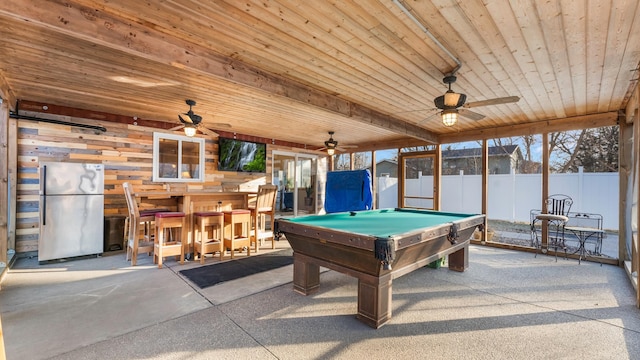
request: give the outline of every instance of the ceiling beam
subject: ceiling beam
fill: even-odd
[[[7,81],[2,71],[0,71],[0,99],[4,102],[8,102],[8,108],[12,111],[14,111],[17,100]]]
[[[396,140],[384,141],[377,141],[373,142],[361,143],[357,144],[358,147],[353,149],[349,149],[350,151],[355,152],[374,151],[392,149],[406,148],[432,145],[432,143],[427,142],[412,138],[401,138]]]
[[[638,119],[640,106],[640,83],[636,83],[635,87],[630,96],[625,109],[626,116],[625,120],[627,124],[631,124]]]
[[[501,138],[518,136],[557,132],[617,125],[619,116],[617,112],[602,113],[559,119],[548,120],[509,126],[498,127],[479,129],[463,132],[448,134],[439,136],[439,140],[441,144],[480,140]]]
[[[581,129],[586,128],[595,128],[605,126],[612,126],[617,124],[619,120],[619,114],[615,112],[607,112],[607,113],[579,116],[569,118],[549,120],[525,124],[488,128],[450,134],[442,135],[439,138],[442,144],[489,139],[538,134]],[[358,147],[351,150],[348,152],[355,152],[374,151],[388,149],[406,148],[431,145],[431,143],[412,138],[400,138],[395,140],[383,141],[377,141],[357,144]]]
[[[267,73],[259,69],[213,52],[195,43],[187,42],[167,35],[153,28],[153,23],[147,26],[134,22],[126,21],[98,10],[69,2],[46,1],[46,6],[40,0],[22,0],[0,2],[0,15],[32,23],[73,37],[115,50],[203,75],[222,79],[263,91],[335,113],[357,121],[432,143],[437,142],[437,136],[431,132],[420,127],[317,89],[276,75]]]

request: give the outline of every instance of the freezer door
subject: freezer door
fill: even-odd
[[[104,193],[104,168],[102,164],[63,163],[57,162],[45,162],[40,165],[40,195],[62,195],[83,194],[92,195]]]
[[[102,253],[103,249],[104,226],[103,195],[71,195],[67,196],[47,196],[45,202],[42,196],[40,205],[47,204],[41,210],[40,233],[38,245],[38,260],[41,261]]]

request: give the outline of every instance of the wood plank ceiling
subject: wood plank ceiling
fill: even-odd
[[[360,144],[361,148],[406,144],[412,141],[443,142],[534,124],[536,128],[565,119],[615,123],[617,112],[624,107],[639,75],[640,51],[640,1],[425,0],[309,1],[305,0],[239,1],[172,0],[168,1],[18,0],[0,2],[0,94],[14,111],[17,99],[130,116],[178,124],[177,114],[188,110],[185,99],[197,100],[194,112],[203,116],[204,127],[322,147],[331,129],[340,143]],[[477,121],[462,117],[453,127],[444,127],[432,101],[447,90],[442,78],[456,69],[456,59],[462,64],[452,90],[467,94],[467,103],[508,96],[519,96],[519,102],[472,108],[486,117]]]

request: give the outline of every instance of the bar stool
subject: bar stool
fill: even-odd
[[[275,249],[274,227],[275,221],[275,206],[277,191],[277,185],[259,185],[255,204],[247,206],[252,213],[253,237],[256,244],[255,252],[257,252],[264,239],[272,238],[272,249]],[[269,230],[266,226],[266,218],[268,215],[270,222]]]
[[[200,263],[204,265],[204,255],[208,253],[220,252],[220,260],[223,260],[224,252],[223,245],[224,215],[222,212],[216,212],[210,211],[208,212],[196,212],[193,214],[194,218],[194,260],[198,258],[198,254],[200,254]],[[211,237],[209,237],[209,228],[211,231]]]
[[[186,217],[184,212],[161,212],[155,214],[155,227],[154,256],[154,263],[158,262],[158,268],[162,268],[163,257],[180,255],[180,264],[184,264],[185,254],[185,246],[186,246],[184,233],[182,233],[185,228],[185,221]],[[180,229],[180,233],[177,237],[178,241],[165,241],[166,236],[165,231],[175,228]]]
[[[231,259],[234,259],[234,250],[241,247],[247,247],[247,256],[250,256],[251,239],[250,235],[251,227],[251,211],[244,209],[237,209],[233,210],[224,211],[224,239],[223,244],[225,249],[230,249],[231,253]]]
[[[159,209],[156,211],[152,210],[144,211],[139,211],[139,216],[131,215],[125,219],[125,223],[124,227],[125,231],[125,239],[126,259],[127,261],[131,260],[131,265],[136,266],[138,254],[146,252],[150,255],[153,251],[154,233],[154,229],[155,213],[169,211],[166,209]]]
[[[167,211],[169,209],[155,209],[139,210],[131,184],[124,182],[122,186],[125,194],[125,199],[127,203],[129,215],[125,222],[126,240],[125,246],[126,252],[126,260],[131,259],[132,266],[135,266],[137,262],[137,255],[140,253],[150,253],[154,251],[153,229],[151,225],[155,220],[155,213]]]
[[[155,209],[151,209],[139,210],[141,223],[143,223],[143,234],[144,238],[148,240],[153,241],[154,235],[154,228],[155,214],[161,212],[167,212],[170,210],[166,208],[159,208]]]

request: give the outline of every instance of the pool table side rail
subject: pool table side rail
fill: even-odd
[[[473,215],[457,221],[449,222],[445,222],[437,226],[422,228],[403,234],[397,234],[392,237],[399,240],[396,243],[396,250],[398,250],[442,236],[446,236],[450,234],[452,225],[456,225],[457,230],[472,228],[474,228],[484,223],[484,215]],[[468,239],[461,239],[464,241]]]
[[[308,237],[320,239],[321,242],[330,242],[334,243],[371,251],[375,251],[375,241],[378,237],[365,234],[361,234],[318,226],[291,222],[285,219],[276,219],[276,231],[280,233],[290,233]],[[395,251],[444,235],[448,235],[453,224],[457,225],[457,229],[464,229],[484,224],[485,215],[471,215],[460,220],[451,222],[445,222],[436,226],[419,228],[402,234],[396,234],[390,237],[395,242]]]
[[[377,238],[378,237],[369,235],[359,234],[317,226],[309,225],[304,225],[292,222],[282,219],[276,219],[276,231],[279,233],[284,233],[286,238],[287,233],[298,235],[310,238],[322,239],[318,241],[325,243],[329,242],[353,247],[364,250],[369,250],[373,251],[374,247],[374,243]]]

